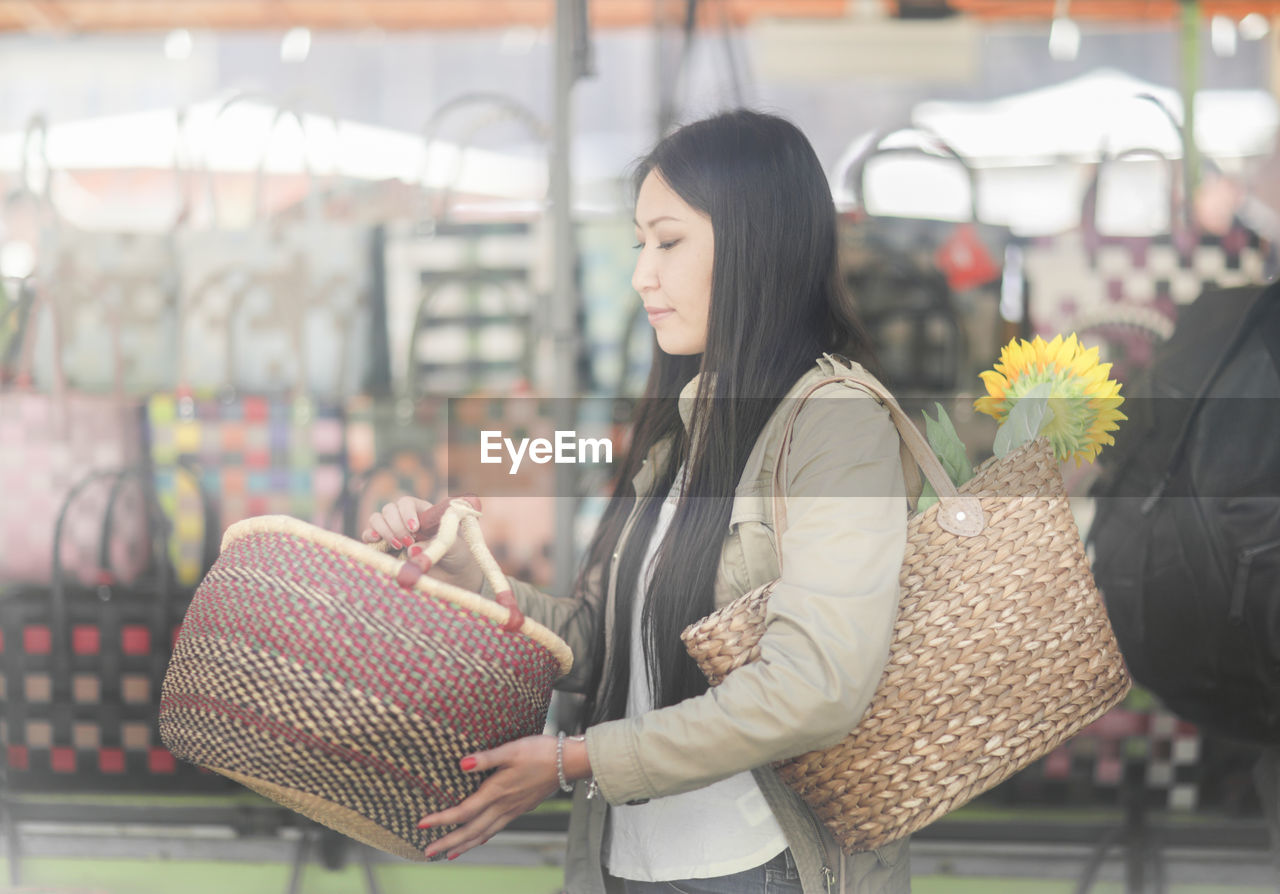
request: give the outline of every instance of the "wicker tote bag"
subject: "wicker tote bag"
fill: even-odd
[[[845,739],[828,749],[803,754],[775,765],[780,777],[807,802],[847,853],[869,850],[909,835],[1011,776],[1091,723],[1121,700],[1132,684],[1094,582],[1052,450],[1043,438],[979,466],[974,477],[957,491],[927,443],[889,393],[857,368],[818,382],[800,396],[788,420],[772,482],[776,545],[786,529],[786,459],[799,406],[819,387],[837,381],[869,392],[888,408],[906,447],[940,497],[939,503],[911,517],[901,576],[901,598],[887,663],[872,702]],[[749,593],[682,632],[686,648],[714,686],[735,669],[758,658],[772,582]]]
[[[481,539],[478,508],[462,498],[439,504],[438,531],[426,547],[427,558],[437,562],[460,534],[481,565],[501,604],[422,574],[418,567],[373,547],[286,516],[267,516],[238,522],[226,531],[219,559],[200,586],[184,620],[163,685],[159,721],[162,740],[176,756],[226,776],[310,818],[372,846],[407,859],[425,861],[424,849],[449,829],[418,830],[419,818],[456,804],[478,788],[484,777],[459,771],[462,756],[543,731],[553,681],[569,671],[573,657],[563,641],[519,612],[505,579]]]

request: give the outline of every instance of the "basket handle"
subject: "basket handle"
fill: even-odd
[[[428,538],[423,551],[425,567],[416,562],[405,560],[397,576],[397,582],[407,589],[413,588],[417,580],[452,548],[460,534],[493,591],[495,600],[508,610],[508,618],[502,628],[509,632],[518,631],[523,625],[525,617],[519,608],[506,577],[484,541],[479,522],[481,514],[479,498],[473,495],[463,495],[435,504],[422,516],[420,533]],[[389,551],[389,545],[381,540],[369,545],[382,551]]]
[[[775,466],[772,483],[772,501],[778,564],[781,571],[781,540],[787,526],[785,487],[787,479],[787,459],[799,411],[804,403],[819,389],[832,382],[842,382],[866,391],[889,410],[892,420],[905,446],[939,497],[937,520],[940,527],[949,532],[961,536],[973,536],[985,529],[985,516],[977,497],[960,494],[925,438],[890,393],[866,374],[836,356],[825,355],[836,367],[835,373],[812,384],[796,398],[787,421]]]

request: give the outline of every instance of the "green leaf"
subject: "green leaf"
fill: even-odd
[[[965,447],[941,403],[934,402],[939,416],[936,420],[928,416],[927,412],[921,412],[925,420],[926,436],[931,448],[937,457],[953,483],[958,486],[971,478],[973,474]],[[917,503],[917,511],[923,512],[939,500],[933,486],[926,480]]]
[[[922,413],[926,421],[926,435],[931,446],[953,482],[957,487],[971,478],[973,474],[966,449],[941,403],[935,402],[938,415],[937,421],[932,419],[926,413]]]
[[[1013,450],[1035,439],[1046,424],[1052,420],[1052,412],[1049,408],[1048,402],[1053,383],[1042,382],[1017,399],[1005,422],[1000,425],[996,433],[993,449],[995,455],[1002,458]]]

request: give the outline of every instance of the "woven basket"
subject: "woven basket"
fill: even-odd
[[[982,464],[958,493],[917,429],[879,384],[854,371],[842,379],[871,392],[889,407],[904,441],[942,500],[909,520],[907,545],[900,577],[901,598],[888,661],[871,704],[846,738],[829,749],[806,753],[775,765],[780,777],[815,811],[847,854],[871,849],[911,834],[997,784],[1058,746],[1119,702],[1132,684],[1094,582],[1052,449],[1043,438]],[[714,686],[734,669],[759,658],[771,583],[748,594],[683,631],[685,646]],[[786,525],[779,483],[785,480],[785,443],[773,483],[778,542]]]
[[[543,731],[553,682],[573,663],[569,648],[551,632],[519,614],[505,580],[480,538],[476,507],[455,499],[441,509],[437,536],[427,546],[427,557],[437,562],[461,531],[503,605],[422,575],[418,567],[372,547],[288,517],[270,516],[242,521],[226,530],[219,559],[199,587],[182,626],[162,688],[159,727],[164,744],[178,757],[226,776],[314,820],[382,850],[413,860],[425,860],[423,849],[450,829],[417,830],[418,819],[456,804],[478,788],[484,775],[459,771],[463,756]]]

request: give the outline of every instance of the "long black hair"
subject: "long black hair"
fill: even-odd
[[[668,461],[656,470],[654,497],[646,499],[617,562],[618,580],[615,625],[610,632],[599,618],[589,716],[592,723],[624,717],[629,685],[632,616],[641,565],[663,501],[680,465],[687,464],[683,494],[666,537],[659,546],[641,617],[645,664],[656,707],[668,706],[707,690],[705,679],[685,651],[679,636],[684,627],[714,610],[714,582],[737,483],[764,424],[789,389],[823,352],[838,352],[875,370],[874,353],[838,269],[836,216],[828,182],[812,146],[798,128],[777,116],[737,109],[683,127],[665,138],[635,166],[635,193],[650,173],[659,177],[690,206],[710,218],[714,236],[711,303],[705,352],[694,356],[669,356],[654,344],[654,360],[644,395],[635,412],[631,445],[619,468],[619,483],[590,546],[584,569],[600,567],[607,584],[620,534],[637,498],[631,482],[653,445],[668,438],[671,445]],[[700,372],[690,431],[699,432],[694,452],[676,403],[680,390]],[[613,636],[610,661],[603,663],[604,636]]]

